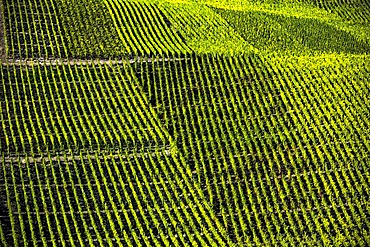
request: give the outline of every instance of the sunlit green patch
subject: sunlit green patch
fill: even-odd
[[[214,8],[214,11],[220,14],[244,39],[248,43],[261,50],[269,52],[288,52],[292,55],[327,53],[365,53],[370,50],[370,46],[364,42],[359,40],[352,34],[343,30],[339,30],[334,26],[317,19],[289,16],[278,14],[268,13],[261,11],[239,11],[218,9]]]

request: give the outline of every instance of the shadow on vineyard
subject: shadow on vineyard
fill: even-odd
[[[354,35],[346,31],[339,29],[333,25],[328,24],[322,21],[310,18],[301,18],[268,13],[261,11],[260,12],[254,11],[249,12],[215,9],[215,11],[225,18],[236,31],[249,43],[261,50],[273,51],[292,52],[293,54],[306,53],[347,53],[360,54],[370,51],[370,44],[367,44],[363,41],[358,40]]]
[[[4,234],[3,238],[5,238],[7,242],[11,240],[12,238],[12,234],[11,230],[12,226],[11,220],[12,220],[9,215],[9,210],[7,204],[6,206],[7,199],[5,196],[6,194],[4,190],[2,189],[0,189],[1,193],[0,198],[0,231],[3,236]]]
[[[307,1],[301,0],[301,2],[306,2],[313,5],[325,10],[331,13],[336,13],[342,18],[353,23],[360,23],[367,24],[370,18],[370,6],[368,1],[360,1],[358,0],[343,2],[339,0],[328,1],[312,0]]]
[[[7,56],[17,59],[20,58],[29,58],[33,57],[37,58],[42,57],[65,57],[67,54],[61,49],[62,39],[62,34],[56,35],[59,30],[58,21],[58,16],[60,16],[56,9],[46,15],[42,14],[46,11],[46,6],[40,5],[26,1],[3,1],[4,11],[6,39],[7,44],[12,44],[8,47]]]

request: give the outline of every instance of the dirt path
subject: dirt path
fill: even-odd
[[[2,59],[2,65],[16,65],[20,66],[21,65],[25,66],[42,65],[48,66],[59,65],[76,65],[74,64],[81,65],[90,65],[94,64],[95,65],[104,64],[111,65],[127,63],[145,62],[149,62],[176,61],[185,60],[185,58],[178,58],[174,59],[168,58],[160,58],[156,59],[148,58],[138,58],[134,59],[125,60],[121,59],[119,60],[97,59],[86,60],[84,59],[46,59],[48,60],[40,59],[31,60],[27,59]]]
[[[5,164],[21,164],[40,163],[44,161],[47,162],[55,161],[68,162],[74,160],[79,160],[83,159],[88,160],[94,160],[98,158],[114,159],[121,158],[119,157],[129,160],[135,157],[150,157],[148,156],[156,157],[158,152],[161,156],[167,156],[171,155],[170,147],[165,147],[159,151],[152,150],[154,151],[148,150],[136,151],[125,155],[124,152],[118,151],[110,152],[112,153],[106,152],[105,155],[97,155],[93,153],[88,153],[81,155],[71,155],[69,154],[63,155],[63,150],[59,155],[49,156],[45,153],[40,156],[36,157],[28,156],[24,155],[16,156],[6,156],[0,160],[0,165]]]

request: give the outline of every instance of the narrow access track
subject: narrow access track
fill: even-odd
[[[2,65],[29,66],[39,65],[44,66],[72,65],[90,65],[94,64],[95,65],[104,64],[108,65],[125,64],[129,63],[132,64],[138,62],[146,62],[150,63],[152,62],[173,61],[188,60],[184,58],[152,58],[138,57],[133,59],[32,59],[34,60],[28,59],[2,59]]]

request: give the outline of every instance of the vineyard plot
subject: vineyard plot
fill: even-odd
[[[156,4],[144,3],[119,0],[105,0],[104,2],[107,7],[119,34],[120,39],[130,50],[132,54],[142,55],[165,54],[180,54],[192,52],[191,50],[184,41],[182,35],[170,28],[171,24],[170,22],[158,7]]]
[[[187,245],[191,243],[206,244],[217,244],[215,235],[206,227],[211,227],[208,223],[200,220],[204,218],[203,210],[191,195],[190,188],[178,183],[179,175],[169,170],[168,166],[177,162],[166,149],[159,148],[151,150],[127,149],[118,151],[64,152],[55,153],[50,152],[46,155],[31,155],[11,157],[3,157],[0,164],[2,171],[0,190],[8,199],[2,202],[7,203],[9,215],[0,215],[3,239],[9,246],[26,245],[40,246],[85,245],[115,246],[120,245],[131,246],[148,245],[152,246],[175,245]],[[193,220],[193,215],[198,215],[197,220]],[[11,227],[7,228],[11,219]],[[202,234],[203,230],[209,233]]]
[[[63,32],[60,28],[58,21],[60,14],[54,4],[51,0],[36,1],[32,0],[4,0],[3,4],[5,23],[6,51],[8,58],[29,58],[64,57],[68,54],[63,45]]]
[[[156,4],[150,4],[119,1],[107,1],[85,0],[81,1],[49,0],[43,0],[41,4],[33,0],[18,0],[14,1],[4,1],[4,6],[7,58],[22,59],[89,58],[123,58],[128,56],[160,54],[165,53],[187,53],[192,50],[185,44],[180,34],[169,28],[171,24]]]
[[[5,53],[1,54],[0,75],[0,246],[220,246],[370,246],[370,99],[369,95],[370,61],[368,1],[348,0],[198,0],[4,0],[0,6],[4,32]]]
[[[341,30],[334,26],[317,19],[311,18],[300,18],[292,16],[281,15],[259,11],[242,11],[226,10],[214,8],[214,10],[222,16],[248,43],[261,50],[265,50],[269,52],[274,52],[278,51],[285,52],[289,52],[289,54],[294,54],[337,53],[349,53],[358,54],[370,51],[370,44],[360,41],[351,33]],[[264,22],[268,19],[268,23]]]
[[[224,230],[215,218],[200,190],[191,180],[190,171],[171,143],[169,136],[158,122],[139,91],[136,80],[127,64],[80,63],[76,62],[44,66],[27,64],[1,66],[3,101],[1,105],[1,144],[0,177],[1,207],[5,209],[0,216],[0,240],[6,246],[32,245],[37,246],[82,245],[117,246],[166,246],[170,245],[183,246],[194,244],[204,246],[211,245],[218,246],[227,241]]]
[[[298,2],[302,2],[307,4],[311,4],[320,8],[324,9],[329,12],[337,14],[342,18],[347,21],[349,21],[353,23],[366,24],[370,21],[370,4],[368,1],[354,0],[345,1],[335,0],[331,1],[309,0],[298,0]]]
[[[164,141],[157,135],[153,134],[155,128],[150,122],[142,107],[138,105],[132,78],[123,65],[111,66],[107,64],[79,65],[75,63],[73,65],[39,66],[20,66],[10,65],[1,67],[1,113],[2,127],[0,131],[1,145],[1,150],[8,153],[42,151],[60,149],[72,149],[106,147],[135,147],[155,145],[165,145]]]
[[[206,54],[210,53],[215,54],[239,54],[249,52],[253,49],[242,37],[223,18],[206,6],[193,3],[160,3],[159,7],[168,18],[171,23],[171,29],[179,32],[184,38],[189,47],[197,53],[202,54]]]
[[[272,245],[288,241],[292,244],[302,241],[320,243],[338,243],[343,235],[351,243],[365,243],[369,226],[366,220],[370,213],[370,209],[365,202],[369,197],[367,172],[369,159],[367,151],[369,147],[368,117],[369,109],[363,101],[368,91],[365,83],[359,79],[369,77],[369,68],[363,67],[361,62],[353,67],[359,69],[359,77],[349,86],[343,79],[336,77],[336,66],[313,70],[299,69],[291,64],[281,65],[272,64],[256,56],[232,58],[205,56],[192,56],[185,60],[137,64],[135,69],[148,98],[164,125],[173,136],[177,145],[193,172],[194,179],[198,182],[233,241]],[[357,91],[364,92],[357,99],[353,98]],[[351,116],[344,125],[344,116]],[[344,105],[352,105],[351,109],[345,108]],[[357,183],[357,188],[351,186]]]
[[[99,58],[124,57],[131,52],[120,39],[117,31],[109,14],[108,10],[102,1],[90,0],[84,0],[80,1],[74,0],[53,0],[60,13],[59,24],[64,29],[64,40],[66,48],[68,51],[69,57],[86,59]]]

